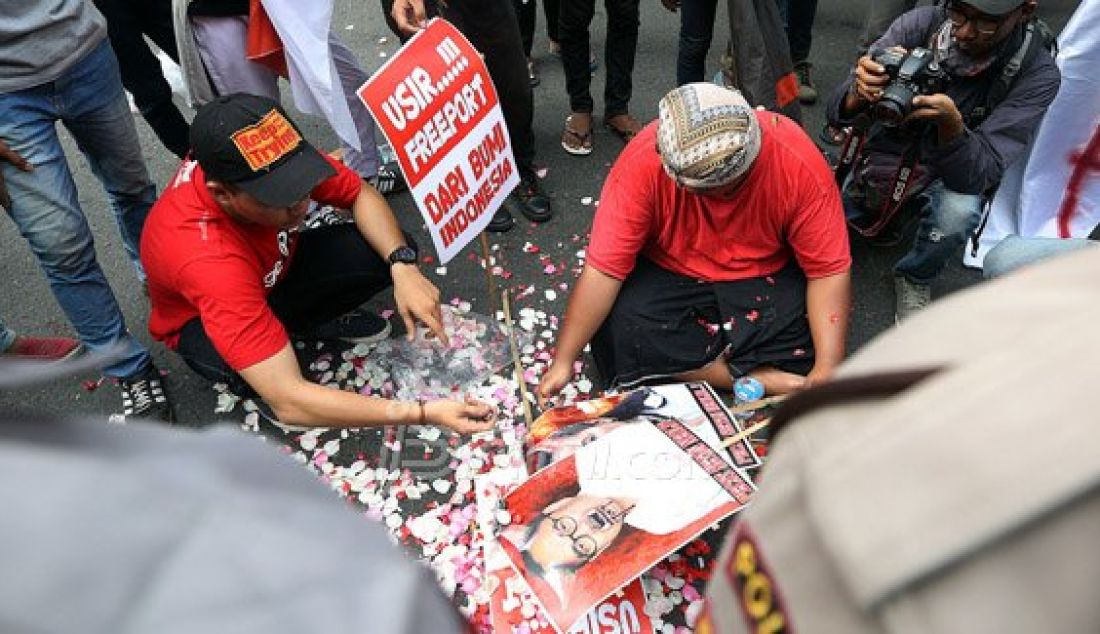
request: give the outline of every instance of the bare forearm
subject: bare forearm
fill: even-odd
[[[419,422],[420,405],[363,396],[356,393],[327,388],[307,380],[301,375],[297,360],[289,342],[280,351],[268,358],[240,371],[241,376],[273,410],[280,422],[298,425],[332,427],[364,427]]]
[[[810,329],[815,351],[815,368],[834,369],[843,360],[845,349],[851,296],[850,281],[850,272],[807,281],[807,312]]]
[[[364,184],[352,208],[353,215],[357,228],[367,242],[382,258],[386,258],[395,249],[405,244],[405,238],[392,211],[383,197],[371,186]]]
[[[623,283],[590,266],[586,265],[569,300],[562,327],[559,334],[554,362],[571,364],[580,354],[609,314]]]
[[[420,422],[420,405],[415,402],[408,402],[363,396],[359,394],[325,387],[303,379],[297,387],[284,398],[271,404],[279,420],[293,425],[349,428],[412,424]]]

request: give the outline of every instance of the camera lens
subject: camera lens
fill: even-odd
[[[887,126],[895,126],[900,125],[903,119],[907,116],[911,109],[911,104],[915,94],[912,89],[894,82],[886,88],[881,98],[875,105],[873,111],[874,117]]]
[[[900,124],[905,115],[900,105],[884,98],[875,104],[873,112],[875,118],[887,126],[896,126]]]

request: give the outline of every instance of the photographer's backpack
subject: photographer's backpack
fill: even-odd
[[[967,128],[976,129],[1002,100],[1006,97],[1022,67],[1044,48],[1055,58],[1058,52],[1055,34],[1044,21],[1035,17],[1026,24],[1024,38],[1017,50],[1002,67],[999,74],[992,82],[982,105],[973,109],[963,117]],[[898,162],[889,195],[877,213],[862,222],[857,219],[848,222],[862,237],[874,238],[893,222],[897,213],[915,192],[911,191],[917,175],[919,159],[919,139],[908,146]],[[838,187],[842,188],[863,155],[863,149],[872,121],[867,114],[859,116],[854,125],[846,130],[835,170],[835,177]],[[975,252],[978,238],[986,223],[989,209],[996,186],[983,193],[983,212],[981,222],[972,237]]]

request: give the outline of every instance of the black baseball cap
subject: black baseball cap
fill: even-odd
[[[1024,3],[1025,0],[959,0],[959,4],[965,4],[989,16],[1002,16],[1012,11]]]
[[[266,205],[281,208],[289,207],[304,198],[322,181],[335,175],[336,171],[312,145],[307,142],[279,104],[269,98],[241,93],[220,96],[201,107],[191,124],[190,139],[194,156],[208,179],[236,185]]]

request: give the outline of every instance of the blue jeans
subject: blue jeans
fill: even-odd
[[[16,333],[5,325],[4,321],[0,320],[0,353],[6,352],[16,340]]]
[[[91,231],[79,203],[76,188],[54,124],[60,120],[72,134],[108,195],[126,251],[142,279],[144,275],[138,257],[141,229],[155,197],[155,189],[145,167],[134,123],[122,88],[116,59],[106,40],[52,82],[15,92],[0,94],[0,138],[34,166],[33,172],[23,172],[5,162],[0,165],[12,199],[11,217],[38,260],[56,298],[85,345],[93,351],[112,349],[121,359],[104,368],[105,375],[125,378],[143,369],[151,360],[149,352],[128,333],[120,307],[97,261]]]
[[[1016,235],[1009,235],[988,252],[983,261],[983,273],[986,278],[998,277],[1030,264],[1056,256],[1099,244],[1084,238],[1072,238],[1064,239],[1049,237],[1032,237],[1026,238]]]
[[[963,246],[980,221],[982,199],[980,195],[959,193],[947,189],[941,180],[936,180],[911,201],[899,213],[915,210],[920,219],[913,245],[909,251],[894,267],[895,275],[904,277],[916,284],[930,284],[944,267],[949,258],[959,255]],[[869,213],[845,195],[843,199],[846,215],[850,219]]]

